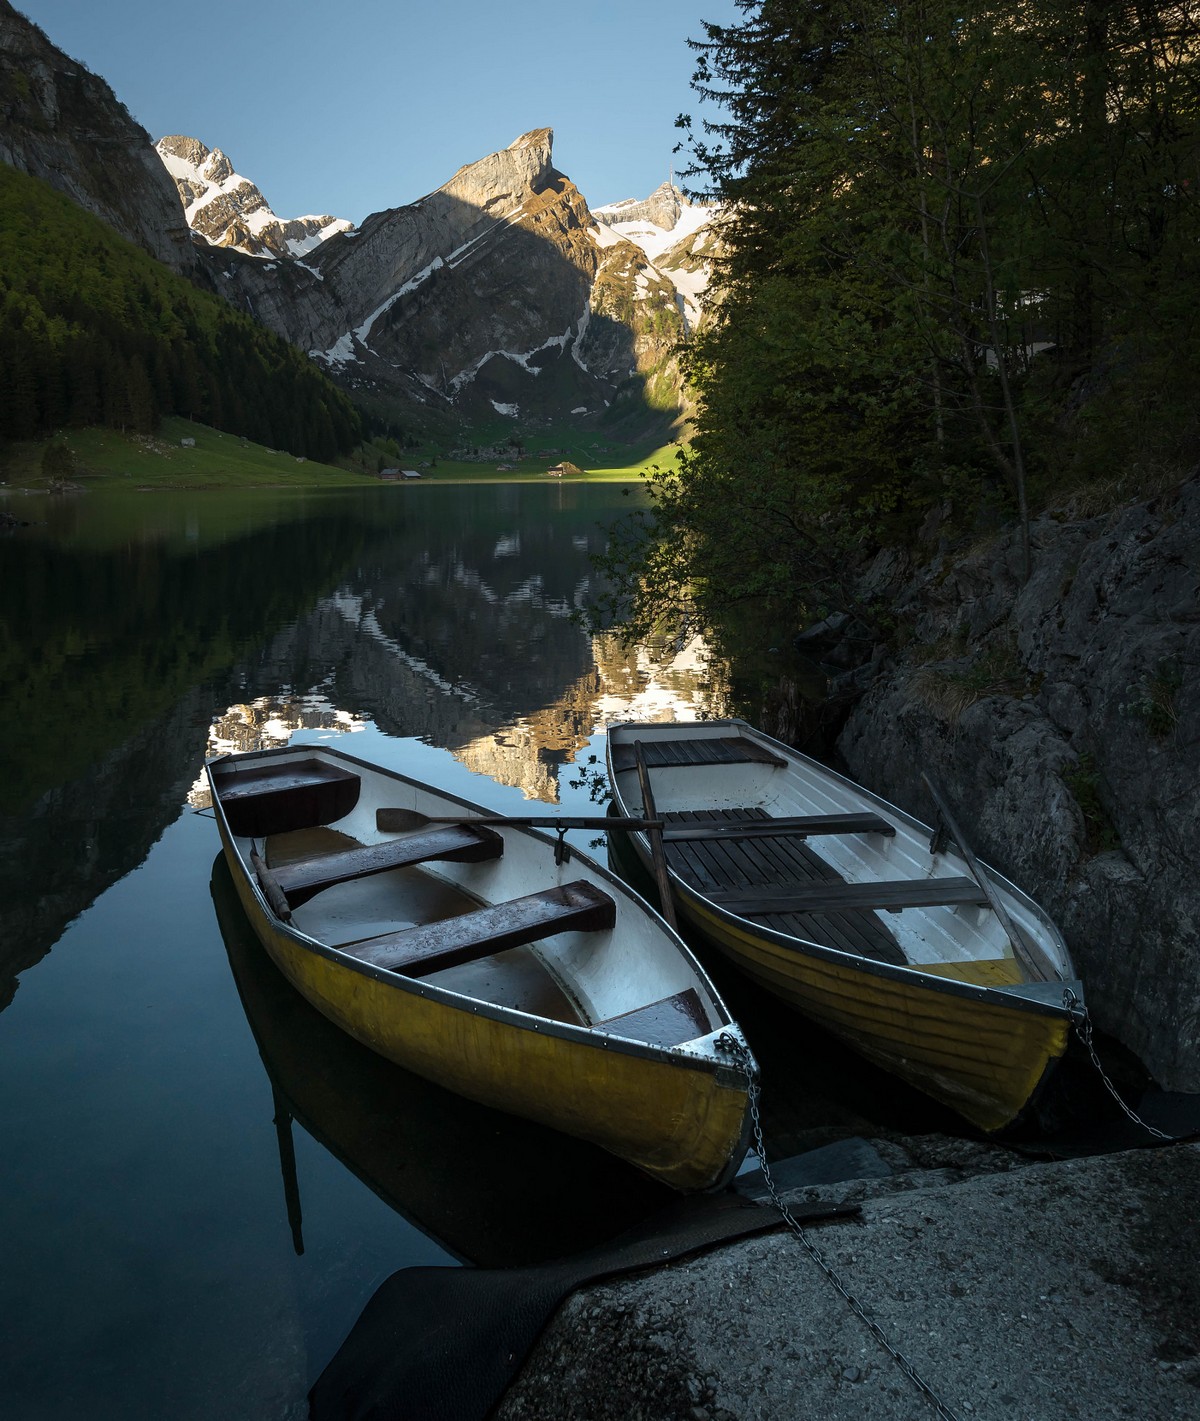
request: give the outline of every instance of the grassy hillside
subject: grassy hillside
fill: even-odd
[[[49,436],[54,430],[102,425],[129,433],[152,434],[166,415],[184,416],[299,456],[329,461],[356,445],[361,435],[361,418],[347,397],[302,354],[214,295],[197,289],[40,181],[0,163],[0,388],[0,438],[26,440]]]
[[[44,458],[50,443],[67,453],[57,478],[88,488],[163,489],[225,489],[239,487],[287,487],[294,488],[379,486],[380,443],[366,443],[335,465],[288,454],[180,417],[167,417],[152,436],[97,427],[65,431],[55,439],[12,442],[0,448],[0,482],[13,488],[42,489],[51,483]],[[388,465],[420,469],[423,480],[431,482],[549,482],[547,470],[563,456],[535,451],[502,472],[496,464],[451,460],[431,449],[386,456]],[[674,446],[641,450],[614,450],[588,456],[585,479],[598,482],[631,481],[652,465],[673,463]]]
[[[265,446],[174,415],[163,420],[154,434],[141,434],[97,427],[65,431],[54,443],[66,449],[69,458],[61,477],[87,487],[224,488],[243,486],[346,486],[377,481],[326,463]],[[0,462],[0,478],[14,486],[37,489],[48,483],[44,462],[46,441],[27,441],[9,445]],[[194,446],[184,446],[183,440],[194,440]]]

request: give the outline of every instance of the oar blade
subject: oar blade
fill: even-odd
[[[378,831],[390,833],[403,833],[426,827],[430,821],[428,816],[416,811],[390,807],[379,807],[376,813],[376,826]]]

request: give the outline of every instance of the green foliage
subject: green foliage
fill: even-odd
[[[900,7],[874,0],[739,0],[740,22],[704,26],[693,86],[720,114],[696,127],[681,117],[697,177],[728,211],[715,280],[716,309],[685,357],[697,408],[692,458],[652,482],[653,514],[619,531],[608,564],[640,625],[684,611],[695,618],[753,597],[790,605],[795,618],[838,604],[855,554],[911,538],[933,505],[968,531],[1014,516],[1027,528],[1031,505],[1106,457],[1183,457],[1196,437],[1200,389],[1200,212],[1194,200],[1195,118],[1200,109],[1200,43],[1191,5],[1100,5],[1087,0],[1028,0],[1020,5],[918,0]]]
[[[0,163],[0,377],[0,435],[15,439],[33,439],[64,427],[103,424],[132,432],[151,433],[164,415],[179,414],[305,457],[329,461],[358,441],[361,422],[351,403],[305,356],[217,298],[195,288],[39,181]]]
[[[55,439],[46,445],[41,458],[41,469],[42,477],[52,484],[68,480],[72,477],[75,467],[74,456],[64,440]]]
[[[1183,674],[1179,663],[1171,658],[1165,658],[1158,664],[1153,673],[1141,677],[1131,709],[1145,724],[1151,735],[1156,739],[1165,741],[1174,737],[1179,721],[1178,697],[1183,685]]]

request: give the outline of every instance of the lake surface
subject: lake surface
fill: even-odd
[[[426,486],[339,493],[168,493],[9,499],[7,508],[34,524],[0,538],[0,835],[0,1181],[0,1391],[5,1415],[23,1418],[274,1418],[306,1415],[305,1393],[377,1285],[409,1264],[514,1263],[552,1256],[614,1232],[662,1202],[658,1188],[596,1150],[454,1099],[358,1049],[295,996],[260,953],[232,896],[199,780],[205,754],[296,741],[329,741],[504,812],[529,812],[531,801],[598,813],[577,777],[610,718],[694,716],[708,707],[695,651],[664,667],[583,633],[569,618],[587,596],[603,525],[630,507],[621,486]]]
[[[233,898],[200,778],[206,754],[297,741],[327,741],[505,813],[531,812],[540,803],[593,814],[586,772],[611,720],[725,714],[722,668],[706,683],[703,650],[694,647],[666,663],[583,633],[570,616],[588,597],[604,526],[631,506],[620,485],[402,486],[349,494],[269,491],[11,498],[6,507],[34,524],[0,536],[0,1309],[0,1390],[4,1414],[25,1421],[151,1417],[261,1421],[306,1416],[306,1393],[380,1282],[405,1265],[531,1263],[608,1237],[665,1202],[662,1189],[600,1151],[448,1096],[357,1047],[298,999],[264,958]],[[841,1079],[841,1122],[873,1113],[878,1085],[821,1055],[805,1078],[791,1021],[778,1033],[790,1054],[772,1056],[770,1010],[721,981],[764,1064],[765,1096],[777,1119],[804,1128],[832,1118],[803,1081]]]

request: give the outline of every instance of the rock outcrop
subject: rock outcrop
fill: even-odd
[[[54,47],[39,28],[12,8],[7,0],[0,0],[0,161],[39,178],[177,271],[191,274],[197,269],[192,239],[174,186],[155,152],[149,134],[134,121],[106,83]]]
[[[692,205],[672,182],[663,182],[647,199],[629,199],[593,209],[594,214],[609,225],[619,228],[623,224],[630,226],[650,226],[665,232],[671,232],[679,222],[683,212]]]
[[[278,219],[257,186],[235,171],[228,157],[219,149],[211,150],[194,138],[172,134],[159,140],[155,147],[170,176],[174,179],[189,227],[216,247],[231,247],[252,256],[269,258],[302,257],[336,233],[354,229],[350,221],[328,215]]]
[[[1167,1089],[1200,1091],[1200,797],[1200,476],[1158,497],[1090,520],[1042,517],[1032,527],[1033,574],[1023,585],[1016,535],[1002,536],[955,560],[942,556],[920,572],[889,557],[875,566],[867,592],[893,605],[915,627],[916,639],[901,659],[882,670],[849,717],[838,746],[860,781],[925,818],[931,814],[919,770],[934,767],[976,850],[1042,902],[1062,927],[1084,982],[1092,1014],[1102,1029],[1126,1043]]]

